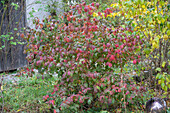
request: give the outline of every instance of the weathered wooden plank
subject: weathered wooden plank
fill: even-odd
[[[10,32],[14,33],[9,35],[10,37],[14,37],[13,41],[20,40],[18,41],[23,41],[19,35],[18,37],[18,33],[20,33],[22,27],[23,29],[26,25],[26,21],[25,6],[25,0],[8,0],[5,4],[4,6],[1,2],[0,7],[0,35],[5,35]],[[4,47],[1,51],[0,49],[0,72],[2,71],[6,71],[15,69],[21,67],[22,67],[27,64],[26,57],[27,56],[23,53],[24,47],[24,45],[16,44],[18,45],[11,45],[9,40],[5,40],[7,41],[4,43],[1,37],[0,42],[1,42],[0,46],[5,45],[5,49]],[[15,10],[14,6],[11,5],[12,1],[13,3],[17,3],[19,6],[18,10]],[[5,11],[5,5],[7,5],[7,9]],[[14,30],[14,28],[16,28],[19,30]]]

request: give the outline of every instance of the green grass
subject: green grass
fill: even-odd
[[[4,111],[7,112],[16,112],[20,111],[25,112],[44,112],[50,109],[50,106],[43,102],[43,95],[44,97],[47,93],[48,92],[52,92],[53,88],[54,88],[53,85],[54,85],[56,81],[53,77],[45,79],[44,80],[40,78],[41,79],[37,79],[37,77],[32,77],[34,78],[24,79],[26,78],[19,79],[21,80],[16,83],[12,83],[8,82],[9,83],[4,84],[4,89],[3,93],[5,105],[4,103]],[[2,97],[0,100],[0,107],[2,104]]]

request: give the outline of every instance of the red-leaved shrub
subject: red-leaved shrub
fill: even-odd
[[[115,109],[119,106],[120,107],[124,107],[124,104],[129,105],[134,104],[134,100],[137,96],[140,91],[145,91],[145,88],[139,89],[133,82],[129,80],[127,75],[124,74],[122,79],[120,74],[114,73],[117,67],[123,69],[123,67],[127,62],[131,61],[135,64],[141,61],[139,56],[136,51],[142,43],[138,35],[137,37],[130,27],[122,28],[123,27],[118,27],[113,30],[109,27],[100,22],[97,18],[93,18],[92,14],[95,10],[95,13],[99,7],[99,3],[88,5],[86,3],[82,3],[75,6],[70,7],[75,11],[71,10],[63,15],[65,16],[58,17],[58,20],[50,18],[52,17],[44,19],[42,23],[36,18],[35,21],[36,29],[31,30],[31,33],[28,33],[26,38],[28,42],[26,52],[28,52],[27,60],[32,64],[32,68],[38,69],[40,73],[46,72],[51,73],[58,72],[59,80],[55,86],[54,91],[49,95],[44,96],[44,99],[47,103],[52,104],[55,109],[62,110],[66,107],[72,109],[86,110],[90,108],[109,109]],[[65,24],[64,19],[67,19],[67,24]],[[102,14],[99,11],[98,14]]]

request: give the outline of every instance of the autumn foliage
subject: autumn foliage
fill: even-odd
[[[143,87],[135,86],[134,82],[129,79],[128,75],[121,73],[116,73],[116,69],[120,68],[122,73],[123,66],[131,61],[135,64],[139,64],[141,56],[137,53],[143,44],[143,39],[133,31],[133,27],[131,26],[126,27],[118,26],[114,28],[104,24],[101,20],[93,16],[95,12],[102,18],[104,13],[105,17],[114,11],[113,8],[108,8],[102,12],[98,11],[100,7],[100,3],[95,3],[87,4],[84,2],[70,7],[70,11],[66,13],[62,16],[58,16],[57,20],[51,17],[45,19],[41,23],[37,17],[34,21],[37,29],[32,29],[25,38],[28,42],[25,52],[29,53],[27,59],[30,63],[32,68],[38,69],[43,76],[44,72],[51,74],[58,73],[59,79],[54,87],[54,91],[51,93],[44,96],[44,101],[52,105],[55,111],[61,111],[69,109],[74,110],[87,110],[91,108],[95,108],[97,110],[102,110],[106,109],[112,111],[118,108],[124,108],[127,106],[133,108],[132,104],[137,103],[138,97],[143,96],[140,92],[143,92],[147,90]]]

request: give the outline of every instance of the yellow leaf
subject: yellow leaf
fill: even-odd
[[[162,9],[160,13],[163,15],[163,11]]]
[[[145,5],[142,5],[142,8],[145,9]]]
[[[154,58],[159,58],[156,56],[154,56]]]
[[[18,110],[16,111],[18,112],[22,110],[20,109]]]
[[[150,11],[147,11],[147,14],[150,14]]]
[[[168,3],[168,1],[166,1],[165,4],[166,6]]]
[[[170,30],[168,30],[167,33],[168,37],[170,34]]]
[[[109,5],[112,7],[113,7],[113,4]]]
[[[162,64],[163,69],[166,63],[165,60]]]
[[[153,45],[153,49],[156,48],[160,47],[159,46],[156,42],[153,42],[152,45]]]
[[[103,17],[104,18],[105,18],[104,13],[101,13]]]
[[[144,33],[148,38],[148,36],[147,32],[144,32]]]
[[[161,80],[160,81],[159,79],[158,84],[161,84]]]
[[[164,35],[163,38],[164,40],[168,40],[168,35]]]
[[[107,15],[107,17],[112,17],[111,13],[110,15]]]
[[[161,24],[161,22],[162,21],[158,20],[158,23]]]
[[[164,17],[163,19],[162,17],[161,22],[164,23],[165,21]]]
[[[161,36],[160,35],[156,36],[160,39],[161,39]]]
[[[150,41],[152,41],[153,40],[151,36]]]
[[[163,28],[163,33],[165,33],[167,29],[168,28]]]
[[[117,16],[121,16],[121,12],[117,12]]]
[[[120,5],[117,3],[113,4],[111,4],[111,7],[114,7]]]
[[[112,14],[114,18],[117,14],[118,13],[112,13]]]
[[[167,95],[168,92],[164,92],[163,95]]]
[[[170,81],[170,80],[167,76],[166,78],[166,83],[168,84]]]
[[[1,90],[3,91],[3,86],[1,86]]]
[[[153,34],[150,30],[149,32],[150,36],[153,36]]]
[[[136,21],[132,21],[132,24],[133,22],[136,26],[137,25]]]
[[[170,28],[170,22],[167,22],[167,26],[169,30]]]
[[[98,14],[94,12],[93,15],[93,17],[97,17],[98,15]]]

